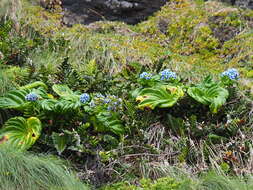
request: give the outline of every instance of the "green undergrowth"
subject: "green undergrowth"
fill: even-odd
[[[30,153],[25,152],[25,153],[7,146],[1,146],[0,153],[0,189],[11,190],[49,190],[67,190],[71,189],[76,190],[81,190],[90,189],[85,185],[78,181],[78,180],[72,172],[66,169],[64,162],[55,158],[51,156],[39,155],[34,155]]]
[[[160,178],[156,180],[152,181],[148,179],[143,179],[138,182],[135,182],[135,184],[131,184],[130,182],[121,182],[103,187],[101,190],[158,190],[247,190],[253,188],[252,179],[240,178],[234,177],[230,177],[212,172],[205,174],[201,174],[203,175],[198,177],[188,176],[179,176],[169,177]]]
[[[63,26],[61,9],[51,10],[40,7],[33,1],[24,1],[17,23],[7,15],[0,20],[0,96],[1,102],[0,117],[1,131],[5,129],[0,144],[10,141],[21,147],[40,153],[46,151],[70,161],[79,170],[79,177],[97,186],[122,181],[131,181],[130,185],[124,182],[105,188],[118,189],[147,189],[147,185],[157,190],[167,186],[173,189],[182,189],[187,180],[194,188],[212,189],[211,180],[217,176],[217,181],[223,180],[223,176],[211,175],[206,186],[202,187],[205,177],[196,177],[196,183],[188,177],[182,179],[178,176],[170,176],[164,164],[187,168],[188,172],[196,176],[209,169],[218,169],[229,175],[238,176],[250,174],[252,163],[252,138],[253,56],[252,11],[231,7],[215,1],[174,0],[169,2],[159,11],[145,21],[133,26],[118,22],[101,21],[86,25],[77,24],[72,27]],[[239,76],[230,85],[223,81],[221,73],[234,67]],[[177,75],[176,80],[163,81],[160,74],[166,70]],[[139,78],[145,72],[153,77],[151,81]],[[238,181],[224,177],[224,181],[229,185]],[[246,184],[241,181],[237,183],[248,189]],[[220,189],[231,188],[222,184]],[[141,178],[150,179],[139,182]],[[30,120],[39,122],[30,124]],[[21,126],[22,130],[17,130]]]

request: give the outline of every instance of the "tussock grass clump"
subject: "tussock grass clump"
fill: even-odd
[[[197,189],[202,190],[246,190],[253,189],[253,185],[252,180],[246,180],[242,178],[238,177],[230,177],[223,175],[218,175],[214,173],[209,173],[209,174],[205,176],[201,179],[201,183],[199,185]]]
[[[36,156],[29,153],[18,151],[6,146],[1,146],[0,151],[0,189],[3,190],[71,190],[84,190],[89,189],[76,179],[72,173],[64,168],[62,161],[52,157],[48,156]]]

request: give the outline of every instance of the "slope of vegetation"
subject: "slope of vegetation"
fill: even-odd
[[[76,170],[80,179],[99,187],[110,183],[117,183],[103,187],[105,189],[145,189],[149,187],[156,189],[241,189],[250,189],[252,184],[248,175],[252,174],[253,78],[253,30],[253,10],[243,10],[213,1],[174,0],[167,3],[161,10],[144,22],[133,26],[118,22],[98,22],[87,25],[75,25],[69,28],[62,24],[61,8],[57,6],[46,10],[31,1],[23,1],[16,15],[8,15],[8,11],[2,14],[0,25],[0,126],[0,147],[10,144],[21,151],[29,150],[38,153],[49,153],[70,161]],[[184,168],[186,174],[180,176],[179,168]],[[179,169],[175,172],[170,171],[172,167]],[[219,174],[207,174],[213,171]]]

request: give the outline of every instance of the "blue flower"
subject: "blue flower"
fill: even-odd
[[[110,103],[111,101],[111,99],[107,98],[105,98],[103,102],[106,104]]]
[[[176,73],[169,70],[170,69],[166,69],[161,72],[160,73],[161,78],[159,79],[163,80],[176,79],[177,77]]]
[[[85,103],[89,101],[90,99],[90,98],[89,94],[85,93],[83,93],[80,97],[80,101],[81,103]]]
[[[25,99],[28,101],[33,101],[31,102],[37,101],[39,97],[38,96],[36,93],[28,93],[30,94],[26,95]]]
[[[152,74],[150,73],[144,72],[142,73],[141,73],[139,77],[142,79],[144,79],[148,80],[152,78]]]
[[[237,69],[233,68],[232,68],[230,69],[229,69],[223,72],[221,75],[223,77],[227,76],[228,78],[232,80],[236,80],[239,79],[239,73]]]

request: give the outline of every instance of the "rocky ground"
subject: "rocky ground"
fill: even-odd
[[[251,0],[223,0],[221,1],[226,2],[236,6],[240,6],[241,7],[253,9],[253,1]]]
[[[121,21],[125,22],[129,24],[135,24],[139,22],[144,20],[155,12],[160,9],[160,7],[166,3],[166,0],[155,0],[157,1],[149,0],[105,0],[63,0],[62,5],[64,9],[64,24],[71,25],[75,23],[89,24],[95,21],[104,20],[116,21]]]
[[[40,0],[45,4],[60,4],[63,8],[64,12],[63,23],[71,27],[74,24],[89,24],[93,22],[102,20],[117,21],[122,21],[129,24],[136,24],[142,21],[147,19],[147,17],[151,15],[158,10],[169,0],[110,0]],[[220,0],[220,1],[240,7],[253,9],[253,0]]]

